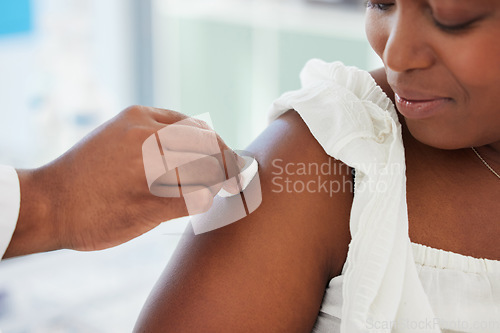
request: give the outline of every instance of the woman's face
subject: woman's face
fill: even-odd
[[[370,44],[384,62],[388,81],[395,93],[396,106],[405,119],[408,127],[413,136],[422,142],[435,147],[446,149],[454,149],[500,143],[500,0],[376,0],[368,2],[366,28]]]

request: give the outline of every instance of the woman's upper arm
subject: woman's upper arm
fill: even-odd
[[[301,332],[310,331],[316,319],[325,289],[329,280],[339,273],[345,260],[349,240],[349,216],[352,200],[352,180],[348,168],[326,154],[296,112],[290,110],[271,124],[246,150],[252,152],[258,161],[262,193],[262,202],[260,207],[250,215],[225,227],[195,236],[189,227],[171,260],[148,299],[135,328],[139,332]],[[214,204],[224,199],[217,197]]]

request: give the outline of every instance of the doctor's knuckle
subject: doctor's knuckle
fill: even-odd
[[[145,114],[145,113],[147,110],[147,108],[143,106],[139,105],[131,105],[121,112],[127,116],[129,116],[133,117]]]

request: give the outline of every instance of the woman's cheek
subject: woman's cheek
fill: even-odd
[[[443,48],[449,54],[447,55],[449,69],[455,74],[460,82],[466,86],[475,87],[482,87],[500,84],[500,48],[497,41],[495,44],[488,36],[481,38],[476,38],[464,39],[455,45]]]
[[[383,31],[385,31],[384,26],[381,19],[377,19],[374,14],[370,14],[369,11],[366,15],[365,24],[365,30],[369,43],[374,51],[376,52],[378,56],[382,59],[383,54],[384,50],[387,40],[387,34]]]

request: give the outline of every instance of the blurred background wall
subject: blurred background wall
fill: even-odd
[[[63,152],[85,133],[113,115],[120,109],[138,101],[141,97],[137,82],[137,67],[136,27],[140,22],[131,20],[137,13],[133,7],[149,1],[118,0],[0,0],[0,63],[0,162],[26,167],[42,164]]]
[[[244,149],[267,125],[266,112],[271,102],[285,91],[299,88],[298,72],[309,58],[321,58],[327,61],[339,61],[365,69],[372,69],[381,65],[365,40],[362,9],[359,4],[342,1],[268,0],[0,0],[0,163],[22,168],[37,167],[57,157],[87,133],[131,104],[142,104],[173,109],[191,115],[209,112],[216,130],[233,149]],[[147,234],[119,247],[94,253],[59,251],[3,261],[0,265],[0,331],[6,332],[130,332],[145,299],[169,258],[188,219],[178,219],[164,224]]]
[[[365,69],[371,69],[382,66],[366,41],[363,22],[364,9],[358,0],[337,1],[333,0],[316,1],[292,0],[251,1],[247,0],[199,0],[175,1],[153,0],[154,12],[152,19],[153,27],[153,99],[156,105],[178,109],[187,114],[194,114],[209,111],[214,122],[215,130],[233,146],[243,149],[266,125],[266,114],[271,102],[284,92],[301,87],[298,74],[308,59],[319,58],[329,61],[339,61]]]

